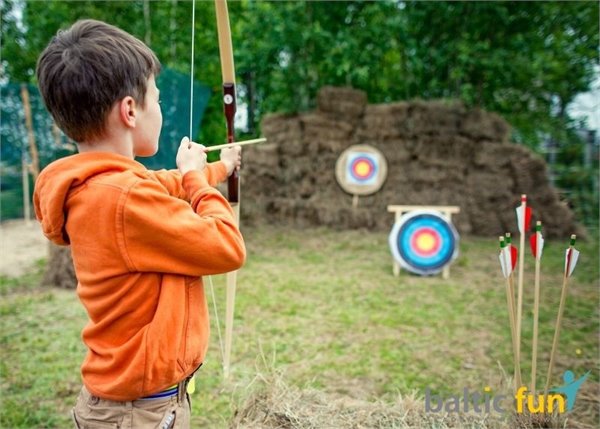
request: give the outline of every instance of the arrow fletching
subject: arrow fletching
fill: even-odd
[[[510,265],[510,256],[506,256],[508,255],[506,244],[503,236],[499,237],[500,246],[499,259],[503,276],[507,279],[509,277],[511,272]]]
[[[522,198],[522,202],[521,206],[517,207],[516,210],[518,225],[519,232],[522,234],[529,230],[532,213],[531,208],[526,206],[526,198],[524,195]]]
[[[576,236],[572,234],[571,239],[571,243],[570,248],[566,249],[565,258],[565,275],[570,278],[577,264],[580,252],[573,247],[575,243]]]
[[[533,257],[537,259],[541,258],[544,245],[544,239],[541,233],[541,222],[538,221],[536,225],[536,233],[530,236],[530,244],[531,250]]]
[[[511,261],[510,268],[511,266],[511,273],[515,270],[517,262],[518,252],[517,248],[511,244],[511,233],[506,233],[505,236],[506,249],[505,251],[507,254],[508,260]]]
[[[511,245],[509,249],[510,254],[511,266],[511,272],[515,270],[517,263],[518,251],[516,247]]]

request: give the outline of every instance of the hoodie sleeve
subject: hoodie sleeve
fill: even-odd
[[[181,173],[176,169],[168,170],[164,170],[153,171],[151,172],[156,179],[165,187],[170,195],[179,198],[189,201],[189,198],[183,186]],[[213,187],[227,179],[227,171],[225,165],[222,161],[217,161],[206,165],[206,168],[201,172],[204,174],[209,185]]]
[[[196,276],[223,273],[238,269],[243,265],[245,258],[245,248],[242,236],[236,225],[233,212],[228,202],[218,191],[210,186],[207,176],[201,172],[193,171],[186,173],[182,180],[182,186],[190,203],[169,195],[161,185],[153,181],[143,180],[138,182],[122,197],[117,217],[122,228],[117,230],[118,246],[129,270],[140,272],[156,272]]]

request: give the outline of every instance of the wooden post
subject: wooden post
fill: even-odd
[[[25,121],[28,137],[29,150],[31,159],[30,169],[34,182],[39,174],[39,156],[34,133],[29,94],[29,92],[26,84],[21,84],[21,95],[24,109]]]
[[[23,199],[24,219],[28,224],[31,219],[31,204],[29,196],[30,191],[29,188],[29,176],[27,163],[23,152],[22,157],[22,181]]]
[[[24,218],[27,223],[29,223],[31,216],[30,188],[29,183],[29,172],[32,173],[34,181],[39,173],[39,159],[33,129],[28,89],[26,84],[21,84],[21,95],[25,119],[25,124],[27,132],[29,149],[32,162],[29,166],[26,157],[26,149],[23,144],[21,155],[22,165],[22,182],[23,200]]]

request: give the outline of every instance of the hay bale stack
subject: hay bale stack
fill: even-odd
[[[270,144],[245,152],[243,216],[246,222],[275,222],[300,226],[323,225],[336,228],[363,228],[386,230],[391,228],[393,217],[385,210],[388,204],[459,205],[462,211],[454,220],[460,232],[486,236],[498,235],[508,231],[516,233],[515,209],[522,193],[528,194],[530,202],[545,225],[545,234],[550,237],[565,237],[573,233],[584,233],[576,223],[572,213],[548,182],[544,161],[528,149],[509,142],[510,127],[500,116],[478,109],[469,110],[462,103],[454,101],[414,101],[368,106],[365,92],[347,88],[326,87],[319,91],[316,111],[293,115],[272,115],[265,118],[261,127]],[[338,185],[335,178],[335,163],[340,154],[348,147],[355,144],[368,144],[380,150],[388,161],[388,179],[376,195],[360,197],[358,208],[352,209],[352,196],[345,193]]]
[[[424,428],[446,428],[499,429],[507,427],[529,428],[533,427],[560,428],[565,426],[564,418],[559,416],[537,415],[521,415],[483,414],[472,411],[464,412],[434,412],[426,410],[424,398],[413,392],[384,400],[368,401],[345,394],[319,391],[312,389],[303,389],[287,384],[280,375],[260,375],[255,378],[249,394],[236,410],[233,418],[229,423],[229,428],[244,429],[256,428],[269,429],[308,429],[319,428],[364,429],[394,428],[401,429]],[[574,425],[575,420],[571,419],[571,427],[587,427],[584,423],[579,421]]]
[[[317,99],[317,108],[320,113],[325,113],[339,120],[344,121],[352,122],[361,117],[367,105],[367,95],[362,91],[356,90],[352,88],[341,88],[328,86],[321,89],[318,94]]]

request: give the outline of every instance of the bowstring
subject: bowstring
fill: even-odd
[[[193,83],[194,69],[195,33],[195,0],[192,0],[192,18],[191,41],[191,50],[190,73],[190,108],[189,131],[189,137],[192,141],[192,137],[193,129],[192,127],[193,123],[193,105],[194,87]]]
[[[192,0],[192,29],[190,71],[190,108],[189,131],[190,141],[192,140],[193,128],[193,107],[194,85],[194,63],[195,41],[195,10],[196,0]],[[224,363],[224,347],[221,333],[220,322],[218,313],[212,276],[208,275],[207,278],[211,295],[211,299],[213,303],[213,308],[217,330],[220,350],[222,361]]]

